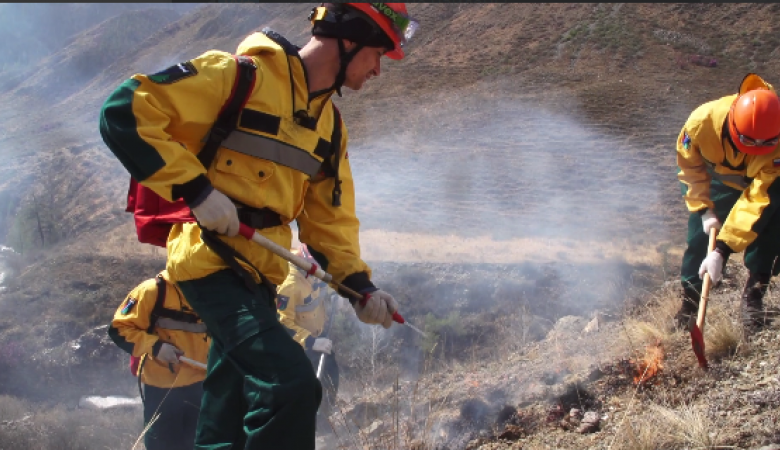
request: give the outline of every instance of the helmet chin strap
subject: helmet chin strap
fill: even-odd
[[[344,45],[344,40],[341,38],[337,38],[339,45],[339,70],[336,76],[336,81],[328,88],[322,89],[316,92],[312,92],[309,96],[309,98],[315,98],[327,92],[334,91],[341,97],[341,86],[343,86],[347,78],[347,70],[349,64],[358,52],[363,49],[364,45],[359,43],[355,47],[352,51],[348,52]]]
[[[339,50],[339,55],[340,65],[339,70],[336,76],[334,84],[330,87],[312,94],[312,98],[320,94],[329,91],[335,90],[339,97],[342,97],[341,88],[346,78],[347,69],[350,63],[355,56],[365,45],[361,43],[357,43],[354,49],[348,52],[347,52],[342,38],[337,38]]]
[[[338,73],[334,84],[331,89],[335,90],[339,97],[342,97],[341,88],[346,78],[346,74],[349,64],[357,53],[365,46],[362,43],[358,43],[352,51],[347,52],[344,45],[343,39],[338,39],[340,64],[340,69]]]

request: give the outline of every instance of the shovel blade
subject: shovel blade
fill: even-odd
[[[707,360],[705,356],[705,345],[703,335],[700,328],[695,324],[693,324],[690,330],[692,344],[693,350],[698,360],[699,366],[703,368],[708,368],[708,364]]]

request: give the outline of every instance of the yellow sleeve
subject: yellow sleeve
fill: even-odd
[[[105,143],[135,179],[167,200],[171,201],[182,197],[190,203],[209,188],[210,183],[205,175],[207,171],[195,156],[202,146],[201,140],[206,136],[231,92],[238,64],[229,53],[210,51],[192,60],[174,66],[152,75],[136,74],[119,86],[106,100],[100,112],[99,129]]]
[[[307,286],[303,286],[303,283],[297,282],[294,271],[298,269],[291,268],[288,276],[285,281],[279,288],[277,294],[277,308],[280,323],[288,329],[295,333],[292,338],[305,348],[305,341],[310,336],[310,332],[304,328],[296,325],[295,320],[295,316],[296,306],[302,304],[303,300],[308,294]]]
[[[739,253],[752,243],[760,233],[764,231],[767,223],[775,212],[780,201],[780,182],[776,181],[780,174],[780,167],[775,167],[773,162],[770,158],[756,175],[748,188],[744,190],[732,209],[723,225],[722,229],[718,236],[718,241],[728,246],[731,251]]]
[[[690,212],[700,211],[707,208],[713,208],[713,204],[710,198],[710,189],[711,177],[707,170],[705,162],[695,138],[695,130],[689,128],[690,123],[686,123],[686,127],[681,130],[677,140],[677,152],[676,159],[679,170],[678,179],[687,187],[687,191],[683,195],[687,207]]]
[[[123,350],[137,357],[141,356],[147,353],[152,353],[152,347],[158,340],[158,336],[146,332],[150,324],[150,317],[157,298],[157,289],[155,280],[151,279],[143,282],[131,291],[117,309],[108,331],[110,338]]]
[[[324,269],[333,275],[334,280],[358,292],[368,289],[375,289],[370,280],[371,271],[367,264],[360,258],[359,233],[359,221],[356,215],[354,183],[346,150],[348,141],[346,127],[342,125],[342,143],[340,155],[344,155],[339,165],[339,178],[341,182],[341,206],[336,207],[332,206],[332,195],[335,179],[330,177],[311,184],[305,196],[303,213],[297,218],[300,240],[308,245],[314,256],[322,265]]]

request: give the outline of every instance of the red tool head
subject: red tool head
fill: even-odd
[[[708,363],[705,354],[705,345],[703,335],[700,328],[695,324],[693,324],[690,333],[691,333],[692,345],[694,352],[698,360],[700,368],[708,369]]]

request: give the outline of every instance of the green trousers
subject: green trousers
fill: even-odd
[[[144,442],[146,450],[192,450],[202,393],[202,383],[195,383],[191,385],[172,388],[161,388],[143,384],[144,396],[143,412],[144,424],[148,424],[156,414],[157,418],[151,425],[144,436]]]
[[[195,450],[264,450],[269,449],[314,450],[316,415],[322,395],[322,388],[303,349],[289,334],[277,320],[273,294],[261,284],[258,295],[251,293],[236,274],[230,270],[224,270],[200,279],[177,283],[187,300],[206,325],[212,338],[195,439]]]
[[[780,255],[780,215],[777,204],[780,200],[773,197],[774,191],[779,190],[773,185],[770,189],[770,196],[772,203],[764,212],[757,225],[762,228],[758,232],[758,237],[744,250],[744,263],[750,273],[779,275],[780,271],[780,260],[775,261]],[[703,285],[698,273],[700,266],[707,254],[708,238],[703,229],[701,215],[696,211],[689,216],[687,242],[687,247],[684,253],[681,270],[681,282],[684,289],[700,293]],[[742,192],[727,186],[714,179],[711,183],[710,197],[714,204],[714,212],[720,222],[724,223],[734,205],[740,197]],[[684,194],[687,187],[682,185]]]

